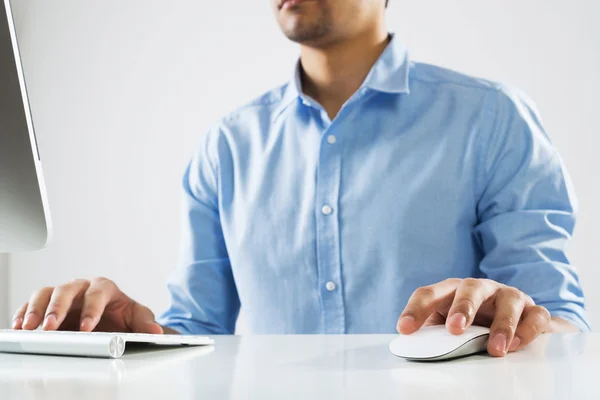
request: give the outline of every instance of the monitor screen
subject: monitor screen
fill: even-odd
[[[9,0],[0,0],[0,253],[16,252],[37,250],[45,247],[51,235],[50,219],[39,153],[37,146],[18,44]]]

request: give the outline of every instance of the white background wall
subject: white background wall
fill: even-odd
[[[8,282],[9,278],[8,271],[8,254],[0,254],[0,329],[7,328],[8,326],[9,315],[9,311]]]
[[[268,0],[257,1],[231,0],[225,2],[144,0],[85,2],[78,0],[13,0],[17,25],[55,225],[55,238],[48,250],[12,256],[9,301],[11,312],[36,288],[59,283],[77,277],[109,276],[133,297],[159,312],[166,306],[165,278],[177,260],[180,175],[200,135],[219,117],[262,92],[289,78],[298,49],[284,39],[273,19]],[[597,228],[600,224],[600,124],[597,96],[600,91],[599,2],[595,0],[408,1],[392,0],[388,12],[390,28],[410,47],[413,58],[519,86],[536,100],[550,134],[564,158],[574,180],[581,202],[580,220],[571,250],[572,260],[580,270],[594,322],[600,320],[600,294],[592,288],[600,283]]]

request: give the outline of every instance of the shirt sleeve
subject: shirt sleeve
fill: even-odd
[[[488,278],[507,285],[515,287],[531,296],[536,303],[548,309],[552,316],[564,318],[583,331],[590,330],[582,288],[576,268],[570,263],[566,253],[566,249],[573,235],[576,220],[577,202],[571,182],[561,159],[545,131],[533,103],[522,93],[510,88],[502,87],[487,96],[483,116],[484,140],[486,144],[479,165],[480,188],[477,208],[478,218],[475,234],[484,254],[479,269]]]
[[[216,154],[219,139],[216,132],[212,131],[203,137],[198,151],[187,166],[183,178],[183,210],[179,267],[169,276],[168,287],[170,298],[170,305],[157,322],[184,334],[233,334],[240,309],[240,303],[236,288],[221,226],[218,203],[218,167]]]

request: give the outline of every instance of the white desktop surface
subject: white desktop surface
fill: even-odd
[[[479,355],[451,361],[428,363],[408,362],[393,356],[387,348],[394,335],[303,336],[215,336],[215,345],[207,348],[174,349],[128,353],[119,359],[93,359],[28,355],[0,354],[0,400],[53,399],[167,399],[171,400],[208,399],[439,399],[447,400],[460,399],[600,399],[600,335],[592,334],[543,335],[526,349],[502,359]]]

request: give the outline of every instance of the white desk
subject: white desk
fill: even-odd
[[[545,399],[600,399],[600,335],[592,334],[571,335],[545,335],[521,352],[497,359],[482,355],[447,362],[429,363],[408,362],[395,357],[388,351],[388,343],[394,336],[386,335],[360,336],[267,336],[217,337],[215,346],[210,348],[173,349],[129,354],[118,360],[0,354],[0,400],[53,399],[163,399],[176,400],[199,399],[384,399]]]

